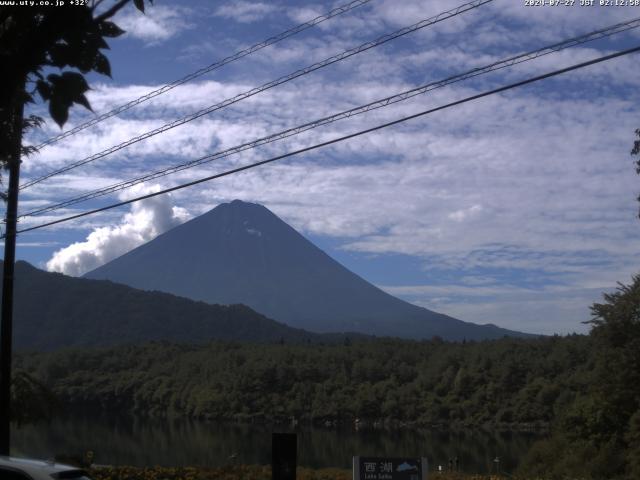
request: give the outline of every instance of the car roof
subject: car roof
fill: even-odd
[[[0,467],[5,467],[17,469],[29,474],[44,473],[50,474],[73,470],[77,470],[79,468],[63,464],[57,463],[51,461],[47,461],[14,457],[6,456],[0,456]]]

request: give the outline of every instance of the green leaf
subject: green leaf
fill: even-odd
[[[96,55],[94,62],[93,70],[104,75],[111,77],[111,69],[110,64],[106,56],[99,52]]]
[[[119,27],[115,23],[107,21],[104,21],[100,23],[99,29],[102,36],[114,38],[120,36],[126,32]]]
[[[62,88],[67,101],[71,106],[71,103],[77,103],[82,105],[89,110],[92,111],[89,103],[84,94],[84,93],[90,89],[83,75],[75,72],[63,72],[61,79],[60,88]]]
[[[93,111],[88,100],[84,94],[79,94],[74,100],[74,102],[79,104],[83,106],[87,109],[91,111]]]
[[[35,115],[30,115],[23,119],[23,132],[27,131],[34,128],[39,128],[46,122],[42,117]]]
[[[96,50],[92,51],[86,48],[85,48],[79,52],[78,61],[73,65],[77,68],[83,73],[87,73],[93,69],[95,62],[95,57],[99,51]]]
[[[67,121],[69,108],[75,103],[82,105],[91,111],[91,107],[84,93],[90,89],[84,77],[80,73],[74,72],[65,72],[61,75],[51,74],[46,78],[50,83],[51,87],[49,111],[53,119],[61,126]]]
[[[90,89],[90,88],[85,79],[84,76],[76,72],[64,72],[62,75],[62,81],[72,89],[79,91],[83,93]]]
[[[137,9],[144,13],[145,9],[144,2],[144,0],[134,0],[134,4]]]
[[[68,118],[68,113],[69,105],[64,104],[60,98],[53,97],[49,104],[49,112],[51,116],[57,124],[61,127],[65,124]]]
[[[52,92],[51,91],[51,85],[45,81],[43,80],[38,80],[36,84],[37,91],[45,102],[49,100],[51,97]]]
[[[96,34],[91,36],[90,40],[88,40],[88,44],[94,44],[96,45],[98,49],[105,49],[109,50],[110,48],[108,44],[100,34]]]
[[[55,44],[49,49],[49,53],[51,65],[61,68],[67,65],[74,65],[74,53],[72,48],[65,44]]]

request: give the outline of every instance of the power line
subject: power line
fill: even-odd
[[[386,128],[439,111],[522,86],[595,64],[640,51],[640,46],[604,56],[514,83],[427,110],[363,130],[281,155],[199,179],[162,190],[71,216],[19,230],[16,233],[24,233],[91,215],[139,201],[175,191],[254,168],[303,153],[311,151]]]
[[[119,144],[97,153],[40,177],[27,182],[20,187],[25,189],[49,178],[94,161],[131,145],[189,122],[215,111],[221,109],[279,85],[283,84],[319,69],[350,57],[405,35],[476,8],[494,0],[476,0],[451,10],[444,12],[392,33],[382,36],[375,40],[338,54],[282,77],[218,103],[175,121],[169,123]]]
[[[228,99],[200,110],[192,114],[164,125],[153,130],[132,138],[124,142],[80,160],[25,183],[20,188],[25,189],[52,177],[107,156],[131,145],[159,134],[246,99],[267,90],[288,82],[322,68],[368,50],[418,30],[461,14],[479,7],[494,0],[475,0],[458,7],[421,21],[412,25],[382,36],[373,41],[367,42],[357,47],[350,49],[304,68],[257,87]]]
[[[609,36],[640,26],[640,17],[629,21],[620,23],[535,50],[514,56],[477,68],[391,96],[294,127],[264,137],[186,162],[143,175],[139,177],[121,182],[74,197],[55,204],[44,206],[20,215],[19,218],[37,215],[53,211],[102,196],[129,188],[137,184],[172,174],[270,143],[347,118],[400,102],[436,89],[494,71],[535,59],[564,49]]]
[[[325,14],[280,33],[263,41],[233,54],[163,86],[127,103],[119,106],[71,129],[48,139],[35,147],[39,149],[57,142],[121,113],[179,86],[203,75],[281,41],[332,18],[350,11],[372,0],[355,0],[347,4],[334,8]]]

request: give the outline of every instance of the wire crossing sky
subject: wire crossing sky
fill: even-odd
[[[231,170],[195,180],[190,182],[113,204],[100,208],[50,222],[19,230],[16,233],[24,233],[59,224],[136,202],[172,192],[231,175],[287,158],[321,148],[390,127],[433,113],[469,102],[478,100],[482,98],[553,77],[565,73],[640,51],[640,46],[612,54],[548,73],[489,91],[438,107],[421,112],[361,131],[275,157]]]
[[[529,52],[511,57],[449,77],[445,79],[422,86],[326,117],[227,149],[167,168],[97,190],[22,214],[19,218],[51,212],[66,207],[105,195],[117,192],[144,182],[191,168],[234,154],[285,138],[347,118],[390,105],[431,91],[451,84],[524,62],[533,60],[541,56],[553,53],[588,42],[626,31],[640,26],[640,19],[634,19],[630,21],[621,23],[560,42]]]
[[[392,33],[386,34],[374,40],[352,48],[279,78],[203,109],[138,136],[90,156],[82,160],[74,162],[62,168],[32,180],[25,182],[20,188],[25,189],[52,177],[105,157],[124,148],[157,135],[244,100],[270,89],[286,83],[325,67],[341,61],[401,37],[437,23],[457,16],[494,0],[475,0],[405,27]]]
[[[323,15],[318,16],[309,21],[305,22],[283,32],[235,53],[176,80],[115,108],[56,136],[52,137],[35,147],[39,149],[75,134],[98,123],[147,101],[157,96],[167,92],[178,86],[198,78],[221,67],[283,40],[295,35],[334,17],[348,12],[371,1],[372,0],[356,0],[335,8]]]
[[[590,305],[638,272],[638,180],[630,152],[638,123],[640,68],[636,55],[627,55],[488,96],[456,108],[439,108],[534,77],[635,47],[640,41],[640,7],[527,7],[521,2],[498,0],[421,29],[242,100],[114,152],[105,158],[55,176],[21,191],[20,204],[22,230],[143,197],[141,201],[19,234],[17,255],[37,267],[79,276],[234,198],[263,204],[339,262],[390,294],[462,320],[536,333],[586,332]],[[218,104],[336,55],[451,9],[449,0],[374,0],[229,63],[210,76],[200,76],[47,146],[22,162],[24,181],[36,179]],[[235,52],[250,48],[334,9],[335,3],[323,0],[191,1],[155,4],[142,15],[129,8],[114,20],[128,33],[113,41],[109,53],[114,78],[90,77],[89,101],[96,112],[111,112]],[[149,195],[279,157],[434,109],[439,111],[304,153],[304,162],[290,157],[159,195]],[[28,143],[38,145],[63,133],[52,121],[29,133]],[[98,118],[83,109],[72,109],[69,130]],[[46,106],[32,105],[27,113],[47,117]]]

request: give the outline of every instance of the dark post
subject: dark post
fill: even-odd
[[[15,100],[18,104],[13,110],[13,117],[10,123],[11,132],[7,136],[13,143],[8,161],[9,175],[9,183],[6,214],[6,228],[5,235],[1,314],[0,337],[0,455],[10,455],[10,417],[12,342],[14,269],[15,259],[17,212],[18,200],[23,110],[22,95],[16,95]]]
[[[296,480],[297,453],[297,435],[294,433],[272,433],[272,480]]]

